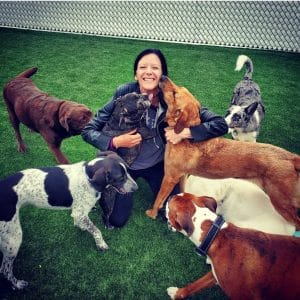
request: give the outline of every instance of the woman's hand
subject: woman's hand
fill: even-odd
[[[189,138],[192,138],[191,132],[189,128],[184,128],[181,132],[177,134],[175,133],[173,128],[168,127],[166,128],[165,129],[165,136],[167,141],[173,144],[178,144],[181,140]]]
[[[136,129],[133,130],[125,134],[123,134],[119,136],[117,136],[112,139],[112,143],[113,145],[116,149],[121,147],[130,148],[131,148],[141,143],[142,139],[141,135],[138,133],[136,133]]]

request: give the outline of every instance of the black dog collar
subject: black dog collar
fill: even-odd
[[[200,245],[196,248],[196,252],[200,255],[202,256],[206,256],[209,249],[213,241],[220,230],[225,221],[222,216],[218,215],[217,217],[211,226],[206,236]]]

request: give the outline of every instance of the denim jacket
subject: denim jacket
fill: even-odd
[[[136,81],[131,83],[127,83],[118,87],[112,99],[98,111],[92,120],[86,125],[81,134],[84,140],[95,147],[103,151],[109,150],[111,138],[101,132],[101,131],[105,124],[109,119],[114,109],[114,100],[128,93],[135,92],[140,93],[139,85]],[[200,111],[201,124],[190,128],[192,136],[192,141],[196,142],[206,140],[210,138],[217,137],[225,134],[228,132],[228,128],[224,118],[210,111],[203,106]],[[161,106],[164,110],[157,120],[157,126],[158,134],[165,144],[164,128],[168,126],[166,125],[165,118],[167,107],[161,92],[159,96]]]

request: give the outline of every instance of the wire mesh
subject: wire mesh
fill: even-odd
[[[67,32],[147,40],[152,40],[183,43],[202,44],[243,48],[252,48],[296,52],[300,51],[299,35],[300,29],[299,23],[300,9],[300,2],[296,1],[0,1],[0,26],[26,29]]]

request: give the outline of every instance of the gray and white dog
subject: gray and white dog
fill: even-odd
[[[240,71],[245,64],[246,68],[246,72],[243,79],[235,87],[229,108],[226,113],[225,120],[229,128],[228,134],[229,132],[235,140],[243,141],[256,142],[260,129],[261,123],[264,118],[265,110],[262,100],[259,86],[252,80],[253,68],[253,64],[250,58],[244,55],[240,55],[237,60],[236,65],[236,71]]]

